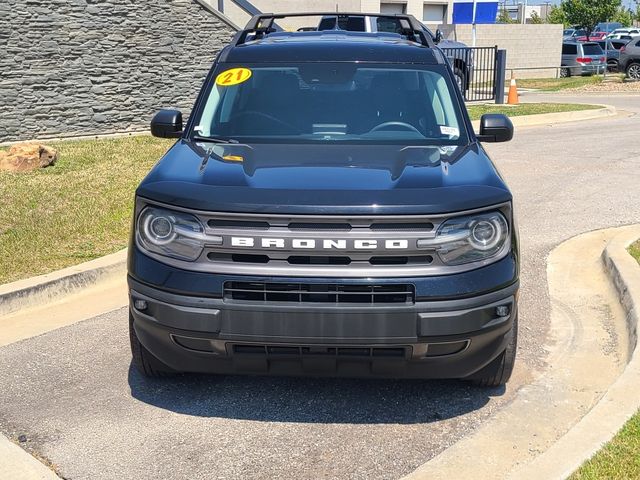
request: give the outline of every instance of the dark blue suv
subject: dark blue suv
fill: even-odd
[[[152,134],[179,139],[137,188],[133,231],[129,251],[130,333],[134,364],[148,377],[187,372],[468,379],[485,386],[502,385],[509,379],[515,359],[519,265],[517,235],[510,192],[479,142],[509,141],[514,133],[510,120],[501,115],[484,115],[478,136],[474,132],[448,60],[412,16],[394,16],[403,26],[401,33],[325,32],[277,32],[274,21],[284,15],[257,15],[217,57],[184,129],[180,112],[163,109],[152,119]]]

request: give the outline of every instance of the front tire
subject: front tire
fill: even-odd
[[[454,67],[454,74],[456,81],[457,84],[464,98],[465,97],[466,98],[467,83],[465,74],[464,73],[462,69],[458,67]]]
[[[562,67],[560,70],[560,78],[569,78],[571,75],[570,69],[565,67]]]
[[[640,63],[631,63],[627,68],[627,77],[636,80],[640,80]]]
[[[472,376],[471,380],[475,385],[483,387],[497,387],[505,385],[511,377],[515,363],[517,344],[517,329],[518,323],[516,314],[512,328],[507,334],[508,341],[505,350],[495,359],[481,370]]]
[[[138,339],[133,323],[133,316],[129,311],[129,334],[132,356],[133,363],[142,375],[149,378],[163,378],[175,375],[177,372],[165,364],[146,349]]]

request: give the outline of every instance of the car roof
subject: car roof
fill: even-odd
[[[357,61],[383,63],[405,63],[442,64],[446,61],[441,51],[409,40],[399,34],[354,32],[338,30],[295,32],[274,32],[257,39],[248,38],[245,43],[227,47],[221,56],[220,62],[236,63],[301,62],[332,61]]]

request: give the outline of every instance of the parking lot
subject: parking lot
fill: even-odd
[[[545,369],[545,345],[549,314],[546,280],[546,256],[560,242],[586,231],[636,222],[640,214],[640,156],[637,151],[637,117],[622,115],[613,119],[520,129],[511,143],[487,147],[512,189],[519,218],[523,253],[519,360],[515,377],[507,391],[478,389],[460,382],[334,380],[330,379],[190,376],[160,381],[144,380],[130,366],[126,310],[119,310],[0,349],[0,430],[11,438],[26,437],[23,446],[52,463],[65,479],[150,478],[398,478],[421,465],[488,418],[511,398],[515,390]],[[577,97],[528,94],[523,100],[612,104],[635,115],[640,113],[639,96]]]

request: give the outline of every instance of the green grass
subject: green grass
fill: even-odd
[[[126,246],[130,224],[134,191],[140,180],[172,143],[147,136],[136,136],[114,139],[50,142],[59,152],[59,159],[55,166],[28,173],[16,173],[0,172],[0,256],[0,284],[48,272],[112,253]]]
[[[536,89],[552,92],[567,89],[582,87],[582,86],[596,84],[602,82],[603,78],[602,76],[592,75],[594,76],[580,76],[564,78],[525,79],[517,79],[517,84],[519,88]]]
[[[574,111],[603,108],[601,106],[582,104],[543,103],[522,103],[516,106],[504,105],[474,105],[468,106],[469,115],[473,121],[479,119],[483,114],[490,113],[502,113],[511,116],[516,116]]]
[[[632,256],[639,262],[640,262],[640,241],[638,241],[629,248],[629,251]]]
[[[619,433],[588,461],[584,464],[571,476],[569,480],[585,480],[618,479],[623,480],[640,479],[640,411],[628,421]],[[640,240],[629,248],[630,254],[640,263]]]
[[[623,480],[640,479],[640,413],[636,413],[625,425],[622,430],[593,457],[579,468],[570,478],[570,480],[601,480],[608,479]]]

